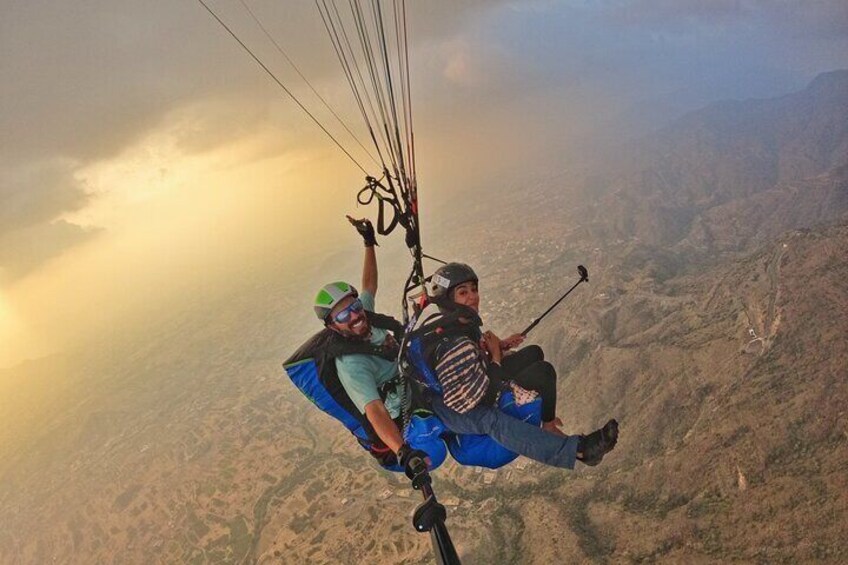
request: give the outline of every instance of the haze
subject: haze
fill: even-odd
[[[333,253],[359,252],[343,214],[375,214],[354,205],[363,175],[270,80],[196,2],[4,2],[0,33],[0,140],[0,367],[106,340],[139,324],[178,317],[186,296],[217,296],[238,287],[247,272],[282,274],[318,268]],[[429,2],[410,5],[413,98],[425,234],[435,246],[451,236],[437,215],[465,192],[511,190],[517,180],[579,168],[589,159],[602,160],[604,149],[715,99],[767,96],[803,87],[817,73],[842,66],[848,58],[848,16],[842,1],[618,2]],[[250,2],[251,6],[319,90],[364,138],[349,94],[312,3]],[[319,108],[307,89],[252,23],[239,2],[210,3],[313,110]],[[312,289],[293,286],[292,291],[307,301]]]

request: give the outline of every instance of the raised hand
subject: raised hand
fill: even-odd
[[[358,233],[362,236],[366,247],[371,247],[377,245],[375,231],[371,221],[365,218],[361,219],[356,219],[348,215],[346,216],[348,220],[356,229]]]

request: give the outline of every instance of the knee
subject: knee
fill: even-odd
[[[541,379],[547,382],[555,383],[557,376],[556,371],[552,364],[545,361],[541,361],[536,363],[534,367],[540,376]]]
[[[531,361],[532,362],[540,361],[544,361],[544,353],[541,347],[537,345],[531,345],[524,348],[527,352],[526,354]]]

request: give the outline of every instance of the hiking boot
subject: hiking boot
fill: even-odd
[[[605,454],[613,450],[617,442],[618,436],[618,422],[614,419],[610,419],[602,428],[580,438],[578,444],[578,450],[577,459],[587,466],[596,466],[601,462]]]

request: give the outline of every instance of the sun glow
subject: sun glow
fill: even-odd
[[[21,330],[20,325],[6,297],[0,292],[0,368],[6,365],[17,356],[19,349],[19,341]]]
[[[96,235],[4,290],[6,302],[0,302],[0,364],[54,353],[87,341],[93,336],[109,334],[131,324],[156,304],[162,309],[179,308],[188,295],[221,289],[257,263],[288,264],[334,231],[349,228],[342,220],[323,228],[318,219],[330,213],[342,219],[349,210],[349,182],[340,181],[337,168],[324,152],[286,142],[286,132],[265,125],[221,143],[196,141],[198,126],[190,115],[175,118],[113,158],[82,167],[75,175],[92,196],[86,208],[63,216],[64,220],[96,231]],[[16,323],[10,305],[21,323]]]
[[[2,294],[0,294],[0,331],[2,331],[8,326],[12,325],[12,317],[11,310]]]

